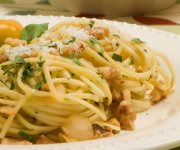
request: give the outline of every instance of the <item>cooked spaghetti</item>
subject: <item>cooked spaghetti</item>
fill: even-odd
[[[106,137],[119,133],[121,129],[124,130],[133,130],[136,117],[136,112],[147,110],[153,104],[160,101],[172,91],[175,81],[174,73],[170,63],[166,57],[162,53],[154,51],[146,45],[146,43],[138,38],[132,38],[119,31],[119,30],[102,23],[100,21],[75,19],[76,20],[61,22],[45,32],[42,36],[34,39],[28,44],[24,41],[16,39],[8,39],[4,42],[7,43],[0,48],[0,68],[0,130],[1,144],[37,144],[78,141]],[[158,58],[160,58],[167,66],[169,73],[162,68]]]

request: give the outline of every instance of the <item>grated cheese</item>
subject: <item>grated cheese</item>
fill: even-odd
[[[75,37],[80,40],[88,40],[89,38],[89,36],[88,32],[83,29],[81,29],[71,26],[64,26],[66,27],[61,27],[63,28],[59,31],[62,33],[64,33],[64,32],[73,37]]]

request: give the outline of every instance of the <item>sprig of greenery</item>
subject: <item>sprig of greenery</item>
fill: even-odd
[[[20,137],[31,142],[33,142],[33,136],[23,131],[19,131],[18,134]]]
[[[64,43],[67,45],[70,43],[74,43],[76,41],[76,37],[71,37],[71,40],[70,40]]]
[[[48,29],[48,23],[43,23],[45,24],[30,24],[24,27],[24,28],[21,34],[21,38],[22,40],[26,40],[28,44],[29,43],[34,39],[34,38],[39,37]]]
[[[122,62],[122,56],[118,55],[120,54],[114,53],[113,52],[112,59],[113,59],[117,61]]]
[[[39,90],[40,90],[43,84],[47,82],[46,81],[44,74],[42,74],[42,80],[41,80],[35,85],[34,89]]]
[[[138,38],[135,38],[130,41],[137,43],[138,44],[146,43],[145,42]]]
[[[94,20],[90,20],[89,24],[88,24],[91,28],[95,25],[95,21]]]

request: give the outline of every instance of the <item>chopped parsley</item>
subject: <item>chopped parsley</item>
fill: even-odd
[[[103,51],[99,51],[98,54],[103,57],[104,55],[103,54],[104,52]]]
[[[90,20],[90,21],[88,25],[92,28],[94,26],[95,22],[94,20]]]
[[[149,81],[152,77],[152,75],[150,75],[148,80],[146,81]]]
[[[68,41],[64,44],[68,45],[70,43],[74,43],[76,41],[76,37],[71,37],[71,40]]]
[[[121,45],[118,43],[116,43],[116,46],[119,47]]]
[[[76,64],[80,66],[81,66],[81,63],[78,58],[72,58],[72,61]]]
[[[138,44],[146,43],[145,42],[138,38],[135,38],[130,41],[137,43]]]
[[[144,52],[147,52],[146,48],[145,50],[144,48]]]
[[[33,136],[23,131],[19,131],[18,134],[20,137],[31,142],[33,142]]]
[[[45,61],[42,60],[42,57],[40,57],[39,61],[37,63],[39,67],[42,67],[45,62]]]
[[[16,56],[14,61],[15,67],[17,67],[18,69],[19,65],[20,65],[25,63],[24,58],[20,56]]]
[[[116,60],[117,61],[122,62],[122,56],[118,55],[120,54],[113,53],[112,59]]]
[[[22,74],[22,78],[21,76],[22,80],[26,80],[26,79],[31,77],[34,75],[32,73],[33,69],[32,65],[28,62],[29,63],[24,63],[24,70]]]
[[[100,79],[104,79],[101,73],[97,72],[96,73],[102,78]]]
[[[120,38],[120,36],[116,34],[115,34],[112,36],[119,38]]]
[[[99,41],[96,39],[92,37],[89,38],[90,46],[92,47],[97,44],[98,45],[100,45]]]
[[[19,69],[25,62],[23,57],[18,56],[16,57],[15,58],[14,63],[9,65],[2,65],[1,68],[4,72],[3,74],[6,75],[7,74],[9,76],[16,76],[17,69]]]
[[[15,86],[13,80],[11,83],[10,90],[16,89],[15,88]]]
[[[134,60],[130,60],[132,61],[128,64],[133,65],[135,63]]]
[[[52,43],[54,44],[48,45],[49,48],[53,48],[57,49],[58,47],[56,43]]]
[[[41,80],[35,85],[34,89],[39,90],[40,90],[43,84],[47,82],[46,81],[44,74],[42,74],[42,80]]]

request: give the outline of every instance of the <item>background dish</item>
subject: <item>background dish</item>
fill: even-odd
[[[81,13],[96,14],[116,15],[135,15],[145,13],[149,13],[165,9],[175,4],[176,0],[150,0],[146,1],[142,0],[98,0],[48,0],[51,5],[57,8],[62,9],[62,6],[67,10],[71,12]]]
[[[16,150],[27,149],[36,149],[40,150],[53,149],[61,149],[66,150],[75,149],[84,150],[93,149],[91,150],[97,149],[104,150],[130,148],[138,149],[149,148],[169,148],[177,146],[180,144],[180,126],[179,128],[180,120],[180,112],[178,108],[180,104],[178,100],[180,95],[178,92],[180,89],[180,74],[179,67],[180,61],[178,57],[177,53],[180,48],[179,41],[180,43],[180,37],[172,34],[140,26],[124,23],[115,22],[109,21],[104,21],[105,23],[110,24],[117,27],[122,31],[127,33],[133,36],[141,38],[149,43],[150,46],[156,50],[163,51],[163,53],[167,55],[171,62],[174,68],[177,79],[175,88],[176,90],[169,96],[163,101],[152,108],[148,111],[143,113],[138,114],[138,117],[136,121],[136,130],[130,133],[124,132],[120,134],[110,138],[105,138],[105,139],[89,141],[77,143],[63,144],[44,145],[22,146],[7,146],[1,145],[0,148],[3,150],[7,150],[12,149]],[[24,25],[31,23],[40,23],[49,22],[51,26],[63,20],[73,19],[74,18],[58,17],[48,17],[36,16],[38,17],[26,16],[23,17],[19,16],[14,17],[3,17],[6,18],[11,18],[15,19],[19,21]]]

